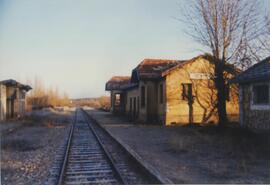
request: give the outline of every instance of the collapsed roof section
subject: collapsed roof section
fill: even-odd
[[[105,88],[106,91],[117,90],[124,90],[132,87],[136,85],[137,84],[132,84],[131,81],[131,77],[127,76],[115,76],[113,77],[106,83]]]
[[[140,80],[154,80],[159,79],[162,77],[162,73],[167,70],[177,65],[183,62],[179,60],[172,60],[154,59],[144,59],[132,72],[131,82],[135,83],[139,81]]]

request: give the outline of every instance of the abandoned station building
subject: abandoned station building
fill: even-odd
[[[210,78],[214,71],[214,67],[207,55],[202,55],[189,60],[171,60],[149,59],[143,60],[132,72],[131,77],[123,77],[117,76],[110,79],[106,84],[105,89],[111,92],[111,111],[114,113],[127,115],[131,120],[147,121],[160,123],[166,125],[175,124],[202,123],[217,122],[216,101],[216,93],[213,82]],[[238,119],[238,90],[236,85],[232,85],[227,87],[227,111],[229,119],[234,121]],[[237,73],[234,67],[228,66],[226,70],[228,75]]]
[[[0,81],[0,121],[4,120],[7,118],[19,117],[25,114],[25,110],[26,103],[25,98],[26,92],[27,92],[32,89],[29,85],[25,85],[11,79],[8,80]]]
[[[113,112],[115,114],[125,114],[126,104],[126,98],[127,100],[126,93],[127,89],[131,87],[131,83],[130,82],[131,78],[128,76],[115,76],[111,78],[106,84],[105,90],[109,91],[112,93],[110,94],[111,100],[111,105],[114,105],[112,106],[111,107],[111,112]]]
[[[270,128],[270,56],[264,60],[256,64],[230,81],[233,83],[238,83],[239,85],[240,121],[240,125],[251,128],[268,129]]]

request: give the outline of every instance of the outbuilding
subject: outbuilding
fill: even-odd
[[[254,65],[239,75],[230,82],[239,84],[239,94],[240,116],[240,124],[244,127],[264,129],[270,129],[270,57],[269,57]]]
[[[11,79],[8,80],[0,81],[0,119],[1,121],[7,119],[5,118],[10,118],[19,117],[23,116],[25,112],[25,108],[26,104],[25,96],[28,91],[32,89],[29,85],[25,85]]]

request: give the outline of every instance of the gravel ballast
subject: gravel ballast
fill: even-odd
[[[37,121],[37,117],[35,117],[34,122],[32,119],[30,125],[28,120],[19,122],[17,122],[15,131],[1,135],[1,184],[6,185],[30,185],[34,184],[36,185],[43,184],[47,179],[49,174],[49,170],[54,160],[57,149],[60,147],[69,130],[68,128],[69,122],[65,122],[61,121],[61,118],[66,121],[69,116],[58,115],[55,112],[52,120],[51,115],[46,115],[46,117],[42,117],[40,121]],[[1,123],[1,127],[8,127],[7,124],[9,123]],[[49,122],[45,121],[49,117]],[[20,125],[18,128],[18,123]]]

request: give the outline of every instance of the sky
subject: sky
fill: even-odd
[[[113,75],[130,75],[132,70],[145,58],[178,59],[188,59],[202,53],[196,43],[183,32],[184,25],[175,18],[181,17],[180,6],[185,0],[0,0],[0,80],[12,78],[24,83],[35,78],[41,79],[46,87],[57,87],[59,91],[68,93],[71,98],[92,97],[106,95],[105,84]]]

